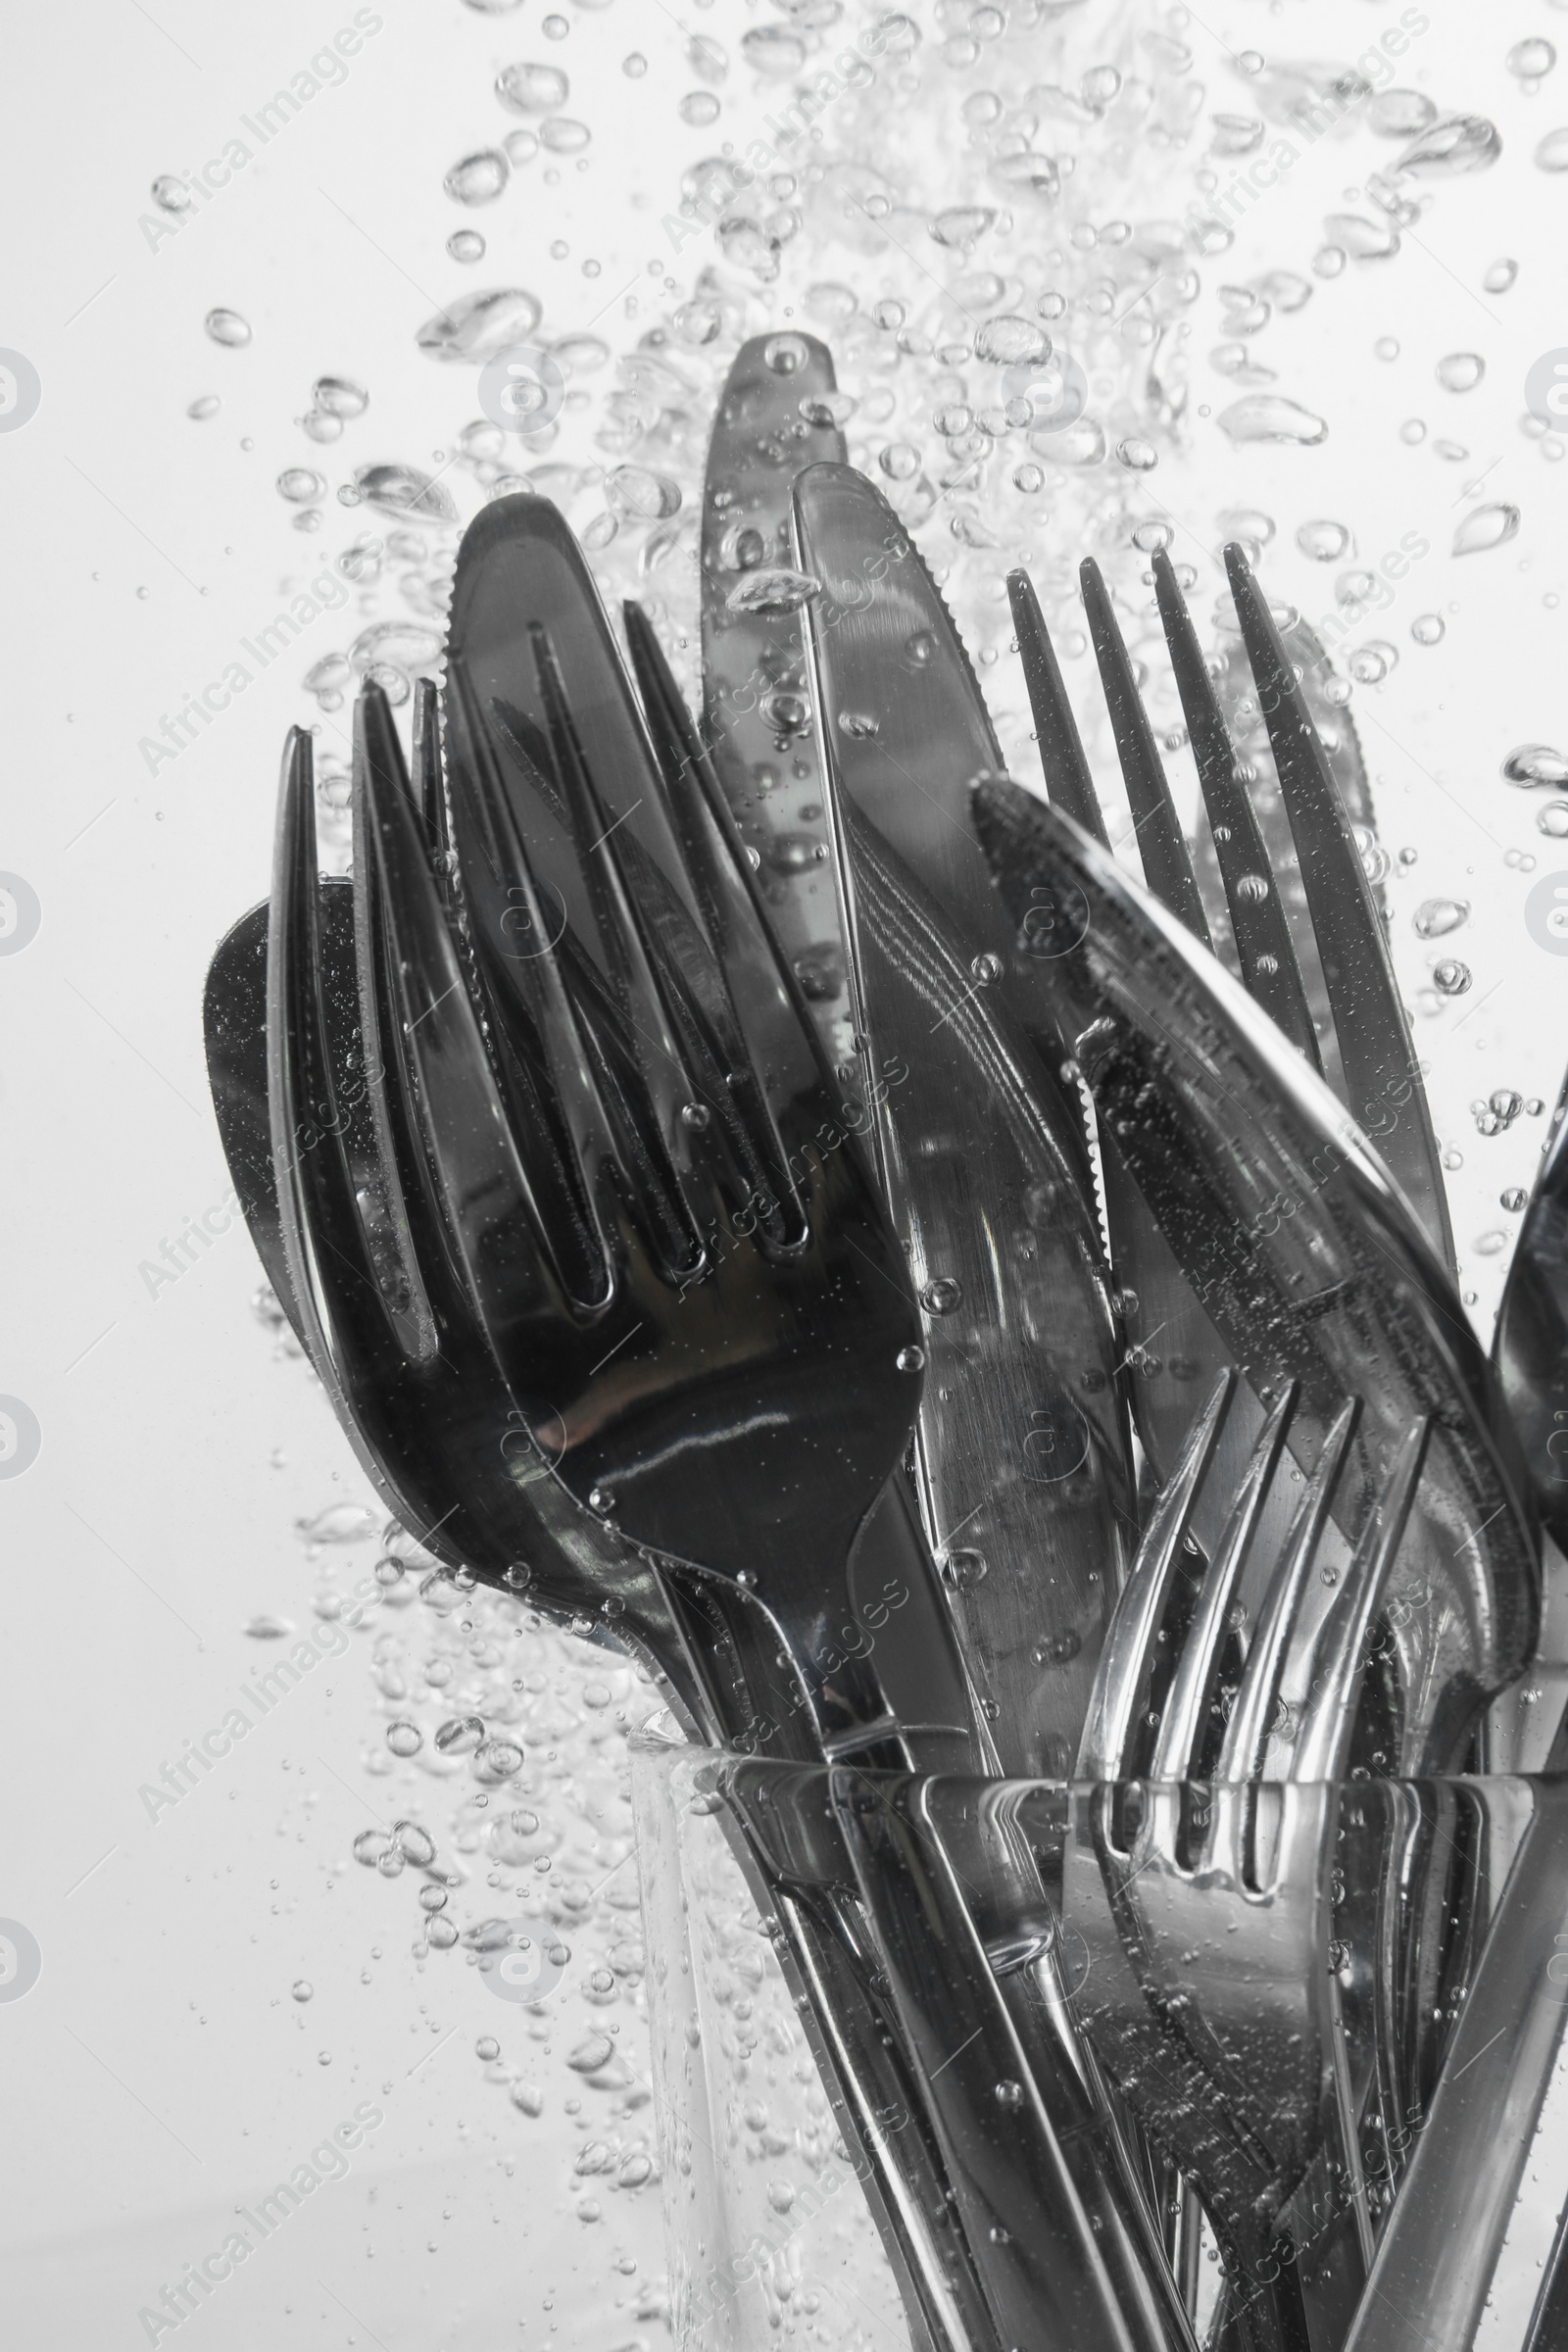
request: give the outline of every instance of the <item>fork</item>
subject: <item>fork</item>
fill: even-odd
[[[285,756],[274,899],[238,923],[215,956],[205,1005],[209,1058],[223,1142],[264,1266],[371,1479],[396,1514],[447,1567],[520,1594],[560,1622],[642,1653],[704,1740],[740,1739],[763,1725],[775,1749],[801,1742],[803,1716],[776,1707],[776,1666],[760,1693],[749,1682],[749,1650],[720,1613],[574,1502],[553,1479],[499,1370],[472,1297],[454,1264],[430,1182],[422,1107],[409,1087],[389,971],[383,836],[422,825],[426,858],[444,840],[432,689],[421,689],[414,733],[420,796],[415,803],[384,699],[368,693],[356,714],[356,894],[346,882],[317,882],[310,738],[296,732]],[[863,1949],[863,1928],[818,1887],[781,1881],[754,1839],[739,1857],[785,1931],[788,1960],[810,2001],[806,2018],[848,2134],[865,2151],[868,2193],[904,2289],[917,2344],[951,2352],[985,2342],[983,2311],[962,2243],[945,2224],[940,2166]]]
[[[1340,1821],[1337,1782],[1347,1768],[1370,1628],[1398,1553],[1420,1478],[1430,1424],[1417,1420],[1397,1448],[1328,1614],[1312,1634],[1302,1612],[1361,1411],[1351,1396],[1333,1421],[1246,1631],[1247,1658],[1233,1690],[1221,1685],[1227,1647],[1237,1637],[1237,1596],[1282,1464],[1299,1391],[1289,1387],[1271,1410],[1178,1638],[1171,1631],[1196,1497],[1212,1467],[1234,1379],[1220,1383],[1151,1520],[1102,1655],[1082,1750],[1065,1876],[1065,1916],[1086,1936],[1091,1963],[1079,2005],[1103,2064],[1147,2129],[1195,2184],[1227,2256],[1234,2319],[1241,2320],[1244,2284],[1256,2287],[1263,2343],[1300,2341],[1308,2308],[1339,2304],[1334,2340],[1348,2321],[1373,2243],[1330,1945],[1329,1871]],[[1332,2125],[1358,2259],[1347,2264],[1331,2211],[1310,2281],[1273,2247],[1283,2212]],[[1283,1685],[1306,1688],[1284,1758],[1269,1755]]]

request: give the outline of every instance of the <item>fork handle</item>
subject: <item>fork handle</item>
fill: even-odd
[[[1534,1810],[1498,1904],[1432,2102],[1386,2230],[1345,2352],[1469,2352],[1480,2342],[1490,2301],[1494,2315],[1519,2313],[1519,2326],[1495,2339],[1511,2351],[1533,2341],[1547,2346],[1528,2318],[1550,2261],[1560,2216],[1557,2152],[1568,2125],[1568,1784],[1544,1780],[1534,1784]]]

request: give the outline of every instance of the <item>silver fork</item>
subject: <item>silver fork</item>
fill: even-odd
[[[1334,1420],[1273,1563],[1257,1612],[1239,1630],[1237,1597],[1273,1486],[1290,1465],[1286,1447],[1299,1398],[1293,1383],[1272,1407],[1193,1602],[1185,1633],[1171,1639],[1195,1503],[1212,1469],[1234,1380],[1218,1386],[1152,1515],[1102,1658],[1081,1753],[1065,1871],[1065,1914],[1090,1948],[1079,2012],[1107,2073],[1149,2133],[1193,2185],[1226,2258],[1228,2325],[1261,2345],[1301,2341],[1309,2315],[1336,2339],[1348,2321],[1373,2245],[1331,1943],[1331,1869],[1339,1823],[1338,1778],[1346,1771],[1371,1626],[1391,1576],[1420,1479],[1430,1425],[1419,1419],[1398,1446],[1327,1617],[1311,1632],[1303,1607],[1349,1460],[1361,1406],[1349,1397]],[[1329,2151],[1330,2210],[1319,2222],[1310,2274],[1280,2235],[1285,2208],[1322,2147]],[[1223,1686],[1225,1650],[1240,1630],[1247,1657],[1233,1691]],[[1279,1694],[1288,1682],[1308,1692],[1293,1724],[1283,1725]],[[1193,2274],[1190,2215],[1183,2267]]]

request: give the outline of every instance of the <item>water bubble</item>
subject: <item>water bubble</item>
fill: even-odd
[[[483,2062],[492,2063],[500,2057],[500,2043],[494,2035],[482,2034],[475,2041],[475,2054]]]
[[[1500,294],[1510,290],[1518,275],[1518,263],[1504,256],[1489,266],[1482,278],[1483,289],[1488,293]]]
[[[806,61],[807,49],[802,37],[783,24],[766,24],[751,28],[742,37],[740,45],[743,58],[755,71],[773,78],[789,77],[799,71]]]
[[[968,1591],[979,1585],[986,1577],[988,1564],[983,1554],[976,1549],[960,1547],[949,1551],[946,1558],[947,1570],[954,1584],[961,1591]]]
[[[674,315],[673,323],[681,341],[694,348],[699,348],[715,340],[722,328],[722,313],[717,303],[706,298],[698,297],[680,305]]]
[[[435,1747],[442,1755],[461,1755],[473,1753],[483,1740],[485,1727],[481,1717],[471,1715],[449,1719],[438,1728],[435,1737]]]
[[[464,296],[433,316],[416,331],[417,348],[442,362],[482,365],[513,345],[529,342],[541,317],[541,306],[534,295],[514,287]]]
[[[1044,484],[1045,476],[1043,468],[1031,461],[1019,465],[1013,471],[1011,478],[1014,488],[1027,495],[1037,494]]]
[[[503,194],[510,177],[510,163],[504,152],[497,148],[488,148],[466,155],[448,171],[443,179],[444,192],[456,202],[469,208],[494,202]]]
[[[605,480],[604,493],[608,507],[624,519],[655,520],[676,514],[682,503],[681,487],[670,477],[641,466],[622,465],[611,469]]]
[[[407,1759],[419,1752],[423,1745],[423,1735],[416,1724],[407,1719],[398,1719],[388,1726],[386,1744],[394,1755]]]
[[[1231,113],[1220,113],[1211,117],[1211,146],[1214,153],[1229,158],[1250,154],[1259,146],[1265,134],[1265,125],[1261,118]]]
[[[1004,315],[985,320],[976,335],[974,349],[976,360],[996,366],[1024,366],[1043,361],[1051,354],[1051,339],[1029,319],[1016,315]]]
[[[1478,1235],[1474,1245],[1477,1254],[1484,1256],[1493,1256],[1500,1253],[1507,1248],[1507,1236],[1503,1231],[1493,1229]]]
[[[230,348],[242,348],[252,341],[252,330],[247,320],[238,313],[230,309],[220,307],[212,310],[207,314],[204,322],[205,330],[211,340],[220,345]]]
[[[443,483],[410,465],[395,464],[374,464],[357,469],[353,480],[362,500],[386,513],[430,523],[457,522],[457,509]]]
[[[1454,898],[1435,897],[1421,903],[1412,917],[1412,925],[1418,937],[1427,940],[1437,939],[1454,931],[1466,922],[1471,910],[1469,903]]]
[[[1330,519],[1315,519],[1301,523],[1296,534],[1296,543],[1299,550],[1314,561],[1327,563],[1337,561],[1352,549],[1352,536],[1348,526]]]
[[[510,1779],[522,1769],[524,1758],[523,1748],[516,1741],[505,1737],[497,1736],[483,1741],[474,1752],[474,1770],[483,1778],[494,1783]],[[441,1735],[437,1734],[437,1746],[441,1746]]]
[[[452,259],[464,264],[475,264],[484,257],[486,250],[485,238],[478,232],[469,228],[454,232],[447,240],[447,250]]]
[[[597,2073],[606,2067],[614,2054],[614,2042],[604,2033],[593,2032],[580,2040],[566,2056],[566,2064],[574,2072],[585,2076]]]
[[[1468,991],[1472,984],[1473,975],[1469,966],[1458,959],[1450,958],[1439,962],[1433,969],[1434,986],[1446,997],[1455,997]]]
[[[1351,258],[1362,262],[1391,259],[1400,251],[1400,238],[1397,230],[1388,219],[1371,220],[1359,215],[1334,214],[1325,220],[1325,229],[1332,243]]]
[[[1544,38],[1537,36],[1523,39],[1512,46],[1506,54],[1505,63],[1508,71],[1522,81],[1537,83],[1554,68],[1557,54],[1552,43]]]
[[[953,1277],[938,1277],[926,1282],[920,1293],[920,1304],[930,1315],[945,1316],[956,1311],[962,1299],[962,1289],[959,1281]]]
[[[1568,838],[1568,801],[1559,800],[1547,803],[1538,811],[1537,826],[1543,834],[1552,838]]]
[[[702,79],[715,84],[723,81],[727,76],[729,66],[727,53],[717,41],[708,36],[696,35],[688,41],[685,52],[688,65]]]
[[[1414,89],[1395,87],[1376,94],[1367,106],[1364,118],[1369,128],[1377,135],[1408,139],[1425,130],[1437,118],[1437,106],[1427,95]]]
[[[933,240],[950,249],[965,250],[990,228],[998,218],[993,208],[959,206],[947,209],[937,215],[929,224],[929,233]]]
[[[526,2082],[519,2082],[513,2085],[510,2092],[511,2103],[521,2113],[532,2119],[537,2119],[544,2111],[544,2095],[536,2085]]]
[[[1467,392],[1479,385],[1485,375],[1486,364],[1481,355],[1471,352],[1459,352],[1445,356],[1438,362],[1435,372],[1439,383],[1446,390],[1457,393]]]
[[[1479,116],[1457,115],[1446,117],[1427,127],[1397,159],[1393,170],[1424,177],[1455,176],[1489,168],[1501,152],[1501,140],[1493,122]]]
[[[520,62],[503,70],[496,79],[495,92],[502,104],[513,112],[526,116],[545,116],[564,105],[570,91],[566,74],[555,66],[533,62]]]
[[[1451,552],[1456,556],[1492,550],[1514,539],[1520,527],[1520,510],[1511,504],[1499,501],[1488,503],[1474,510],[1461,520],[1454,533]]]
[[[1559,790],[1568,785],[1568,756],[1544,744],[1528,743],[1516,747],[1502,761],[1500,771],[1503,779],[1513,785],[1528,789],[1545,787]]]
[[[800,611],[822,591],[822,582],[813,576],[783,566],[765,566],[746,572],[726,599],[726,609],[734,612],[782,616]]]
[[[1534,159],[1539,169],[1553,173],[1568,171],[1568,127],[1561,127],[1547,134],[1537,146]]]
[[[1400,439],[1408,446],[1417,446],[1426,439],[1427,425],[1421,419],[1408,419],[1400,426]]]
[[[1132,543],[1140,552],[1151,554],[1169,548],[1173,536],[1172,525],[1162,521],[1147,520],[1135,526],[1132,533]]]
[[[1314,446],[1324,441],[1329,433],[1326,421],[1296,402],[1280,394],[1253,393],[1221,413],[1216,421],[1235,447],[1261,442]]]
[[[286,501],[295,505],[304,505],[318,500],[324,495],[326,486],[324,478],[318,471],[303,467],[289,467],[278,475],[276,485],[279,495]]]
[[[409,1820],[400,1820],[394,1826],[392,1837],[399,1850],[408,1862],[418,1868],[426,1868],[434,1861],[436,1849],[434,1840],[423,1826]]]
[[[294,1982],[291,1987],[291,1997],[298,2003],[308,2003],[314,1996],[314,1986],[311,1982],[302,1978]]]
[[[295,1534],[305,1544],[346,1544],[362,1542],[378,1531],[377,1515],[363,1504],[343,1502],[331,1505],[310,1518],[295,1520]]]
[[[220,396],[208,394],[197,398],[188,405],[185,413],[188,418],[199,421],[207,419],[218,414],[220,408]]]
[[[683,122],[692,127],[705,127],[716,120],[720,112],[720,101],[711,91],[702,90],[687,94],[678,102],[677,113]]]
[[[387,1847],[387,1841],[383,1832],[375,1829],[367,1829],[359,1834],[353,1841],[352,1850],[355,1861],[368,1868],[375,1868]]]
[[[924,1349],[915,1346],[908,1346],[900,1350],[896,1358],[896,1365],[899,1370],[906,1373],[915,1373],[924,1369],[925,1357]]]
[[[1415,616],[1410,625],[1410,634],[1413,640],[1422,646],[1432,646],[1441,643],[1446,633],[1446,624],[1442,616],[1436,613],[1425,613]]]
[[[560,116],[553,116],[541,123],[538,136],[543,147],[554,153],[579,153],[591,143],[591,131],[587,125],[576,120]]]
[[[1116,447],[1116,458],[1123,466],[1134,471],[1150,471],[1158,465],[1158,451],[1147,440],[1136,436],[1123,439]]]
[[[1016,2080],[1004,2079],[995,2085],[994,2095],[998,2103],[1007,2110],[1016,2110],[1022,2107],[1024,2099],[1023,2087]]]
[[[1526,1191],[1519,1187],[1509,1187],[1499,1195],[1499,1204],[1510,1213],[1520,1213],[1527,1207],[1529,1196]]]

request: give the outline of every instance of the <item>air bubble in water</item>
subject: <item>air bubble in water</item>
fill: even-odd
[[[1474,510],[1461,520],[1454,533],[1451,552],[1456,556],[1492,550],[1514,539],[1520,527],[1520,510],[1513,505],[1501,501],[1488,503]]]
[[[1552,43],[1544,38],[1537,36],[1522,39],[1510,48],[1505,57],[1506,69],[1522,82],[1536,84],[1554,68],[1557,54]]]
[[[1446,634],[1446,624],[1441,615],[1433,612],[1415,616],[1410,625],[1410,635],[1415,642],[1424,646],[1432,646],[1441,642]]]
[[[540,322],[541,305],[531,293],[514,287],[464,296],[433,316],[418,329],[416,338],[418,348],[432,358],[449,363],[482,365],[513,344],[526,342]]]
[[[448,1720],[439,1727],[435,1736],[435,1747],[442,1755],[463,1755],[474,1752],[483,1740],[485,1728],[481,1717],[471,1715]]]
[[[394,464],[375,464],[358,468],[353,480],[362,500],[388,514],[428,523],[457,522],[458,514],[450,494],[442,483],[410,465]]]
[[[785,567],[763,567],[746,573],[725,600],[727,609],[736,612],[781,616],[800,611],[822,591],[822,582],[813,576]]]
[[[220,307],[212,310],[207,314],[204,323],[206,332],[211,340],[220,345],[230,348],[242,348],[252,341],[252,330],[247,320],[238,313],[230,309]]]
[[[491,203],[502,195],[511,176],[508,157],[499,149],[491,148],[473,152],[463,158],[448,171],[442,183],[446,194],[456,202],[470,207]]]
[[[1538,828],[1543,834],[1552,838],[1568,838],[1568,801],[1559,800],[1547,803],[1538,811],[1537,822]]]
[[[1261,443],[1316,445],[1326,440],[1329,428],[1325,420],[1293,400],[1279,394],[1255,393],[1248,396],[1221,413],[1216,420],[1234,446]]]
[[[1446,390],[1457,393],[1467,392],[1477,387],[1485,375],[1486,364],[1481,355],[1471,352],[1458,352],[1445,356],[1438,362],[1435,372],[1439,383]]]
[[[682,122],[693,127],[705,127],[716,120],[720,111],[720,100],[710,91],[703,90],[689,93],[678,102],[677,112]]]
[[[1313,560],[1324,563],[1338,561],[1352,549],[1352,536],[1348,526],[1330,519],[1314,519],[1302,523],[1295,535],[1299,550]]]
[[[447,240],[447,250],[452,259],[464,264],[475,264],[484,257],[486,246],[484,237],[477,231],[466,229],[454,232]]]
[[[1504,257],[1491,264],[1484,273],[1482,281],[1484,291],[1494,294],[1500,294],[1510,290],[1518,275],[1518,263],[1512,259]]]
[[[656,520],[672,515],[680,507],[683,498],[680,486],[671,478],[638,466],[622,465],[611,469],[605,480],[604,493],[608,508],[625,519]]]
[[[1470,967],[1461,960],[1450,958],[1439,962],[1433,969],[1433,980],[1436,987],[1445,997],[1455,997],[1468,991],[1472,984],[1473,976]]]
[[[393,1754],[402,1758],[409,1758],[419,1752],[423,1745],[423,1735],[416,1724],[407,1719],[398,1719],[388,1726],[385,1742]]]
[[[276,485],[279,495],[286,501],[295,505],[305,505],[318,500],[324,495],[326,484],[324,479],[318,471],[303,467],[289,467],[278,475]]]
[[[1568,785],[1568,757],[1549,746],[1539,743],[1528,743],[1515,748],[1502,761],[1500,770],[1503,780],[1525,789],[1545,787],[1559,790]]]
[[[1468,919],[1471,910],[1468,902],[1448,897],[1434,897],[1421,903],[1412,917],[1412,926],[1418,937],[1428,940],[1444,937],[1461,927]]]
[[[928,1313],[938,1316],[945,1316],[956,1311],[962,1299],[962,1289],[959,1281],[953,1277],[937,1277],[927,1282],[920,1292],[920,1302]]]
[[[527,116],[544,116],[562,106],[569,95],[569,85],[565,74],[553,66],[534,62],[520,62],[503,70],[496,79],[495,91],[502,104],[515,113]]]
[[[1430,178],[1455,176],[1489,168],[1501,152],[1501,140],[1493,122],[1479,116],[1457,115],[1441,119],[1424,130],[1396,160],[1394,171]]]
[[[185,412],[188,418],[199,421],[206,420],[219,413],[221,404],[219,396],[209,394],[197,398],[190,403]]]
[[[298,2003],[308,2003],[314,1996],[314,1986],[310,1981],[302,1978],[294,1982],[291,1987],[291,1997]]]

